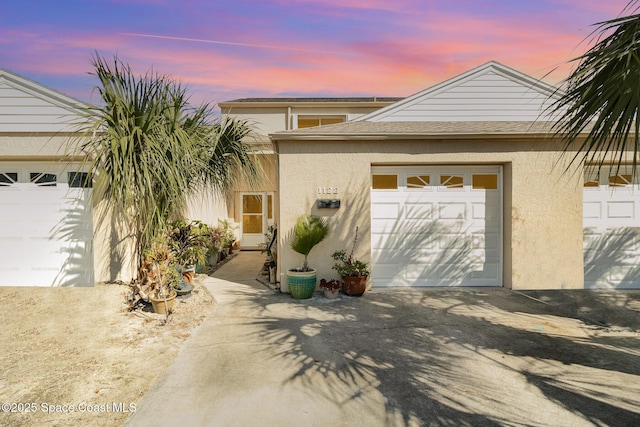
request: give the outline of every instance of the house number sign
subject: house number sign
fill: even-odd
[[[339,190],[338,187],[318,187],[318,194],[338,194]]]

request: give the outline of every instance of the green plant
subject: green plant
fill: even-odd
[[[178,264],[182,266],[193,265],[197,263],[204,264],[206,261],[207,252],[210,244],[211,234],[210,228],[205,224],[199,221],[192,221],[188,223],[183,220],[179,220],[172,223],[170,227],[169,238],[169,246]]]
[[[149,266],[149,285],[148,294],[155,298],[165,298],[169,296],[172,289],[180,283],[181,279],[175,260],[172,256],[170,248],[166,238],[156,238],[151,245],[144,253],[146,262],[144,263]]]
[[[612,161],[619,170],[625,162],[631,162],[632,177],[637,177],[640,164],[640,122],[637,117],[640,110],[640,68],[638,36],[640,32],[640,18],[638,1],[631,0],[622,12],[628,15],[598,23],[589,40],[595,42],[585,53],[571,60],[575,68],[562,84],[562,88],[552,94],[551,119],[556,119],[552,129],[564,142],[563,152],[571,154],[571,163],[593,162],[600,167]]]
[[[303,265],[300,271],[310,271],[308,264],[308,256],[311,250],[318,244],[324,240],[329,233],[329,227],[325,218],[315,217],[308,215],[302,215],[297,219],[296,223],[291,232],[291,248],[296,252],[304,256],[304,260]]]
[[[227,248],[235,241],[236,237],[234,232],[234,228],[231,223],[227,220],[219,220],[219,226],[221,227],[222,233],[221,240],[222,248]]]
[[[134,246],[139,275],[144,262],[144,251],[151,246],[152,241],[166,230],[170,218],[181,217],[189,198],[204,188],[209,188],[226,195],[237,181],[257,182],[260,172],[260,163],[252,147],[245,141],[251,130],[246,121],[216,118],[213,107],[207,104],[192,108],[185,87],[171,77],[150,72],[140,76],[135,75],[129,66],[115,57],[112,63],[96,54],[91,61],[100,84],[96,88],[102,105],[91,109],[76,124],[78,137],[71,140],[69,151],[75,155],[83,153],[89,174],[94,177],[93,190],[94,200],[104,201],[109,208],[104,210],[97,222],[121,221],[114,228],[123,240],[130,237]]]
[[[350,253],[347,255],[345,250],[336,251],[332,254],[332,258],[337,262],[333,265],[332,269],[336,270],[340,276],[358,277],[359,276],[368,276],[370,273],[367,263],[357,260],[353,255],[358,239],[358,227],[356,227],[355,235]]]

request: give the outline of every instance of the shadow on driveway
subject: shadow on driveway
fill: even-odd
[[[501,289],[473,290],[423,290],[389,289],[368,293],[362,298],[344,297],[335,302],[317,296],[313,300],[295,301],[286,296],[256,295],[254,303],[263,309],[254,321],[259,325],[257,339],[279,349],[269,357],[287,359],[296,371],[284,379],[314,390],[323,390],[323,397],[341,408],[351,401],[363,400],[374,390],[384,396],[386,419],[379,425],[592,425],[638,425],[640,421],[640,349],[637,311],[634,322],[627,321],[626,330],[604,329],[615,325],[590,324],[579,320],[578,313],[569,313],[561,306],[537,301],[525,295]]]
[[[343,296],[333,301],[320,296],[307,300],[293,300],[289,295],[275,293],[247,275],[249,254],[241,254],[204,284],[217,301],[212,313],[187,342],[180,355],[145,398],[128,425],[359,426],[541,426],[640,425],[640,291],[596,294],[579,291],[515,292],[503,289],[387,289],[370,291],[360,298]]]

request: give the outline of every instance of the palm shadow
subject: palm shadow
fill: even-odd
[[[427,290],[397,289],[371,292],[360,298],[344,297],[330,304],[320,297],[303,301],[292,301],[288,296],[265,294],[255,296],[256,318],[252,321],[258,328],[258,339],[278,350],[269,357],[286,360],[294,369],[285,382],[299,384],[340,407],[359,402],[366,402],[379,393],[384,397],[388,425],[460,425],[489,426],[532,422],[540,409],[527,404],[529,398],[540,399],[530,389],[522,396],[513,393],[511,382],[532,386],[545,397],[545,404],[568,411],[586,420],[596,420],[605,424],[640,422],[640,414],[614,394],[601,403],[597,390],[609,386],[620,376],[628,380],[626,388],[620,388],[636,406],[640,405],[640,385],[639,346],[637,340],[626,348],[618,348],[613,340],[605,346],[595,340],[543,333],[528,327],[518,327],[492,319],[491,312],[507,313],[499,301],[505,298],[525,307],[520,311],[554,318],[557,314],[547,306],[505,290]],[[567,377],[585,379],[580,387],[564,385]],[[609,372],[601,378],[591,378],[591,372]],[[565,400],[568,389],[577,397]],[[595,407],[607,408],[605,412],[594,411]],[[293,310],[298,313],[294,316],[285,315]]]

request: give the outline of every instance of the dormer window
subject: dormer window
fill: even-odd
[[[346,122],[346,116],[342,115],[297,115],[297,128],[299,129],[319,126]]]

